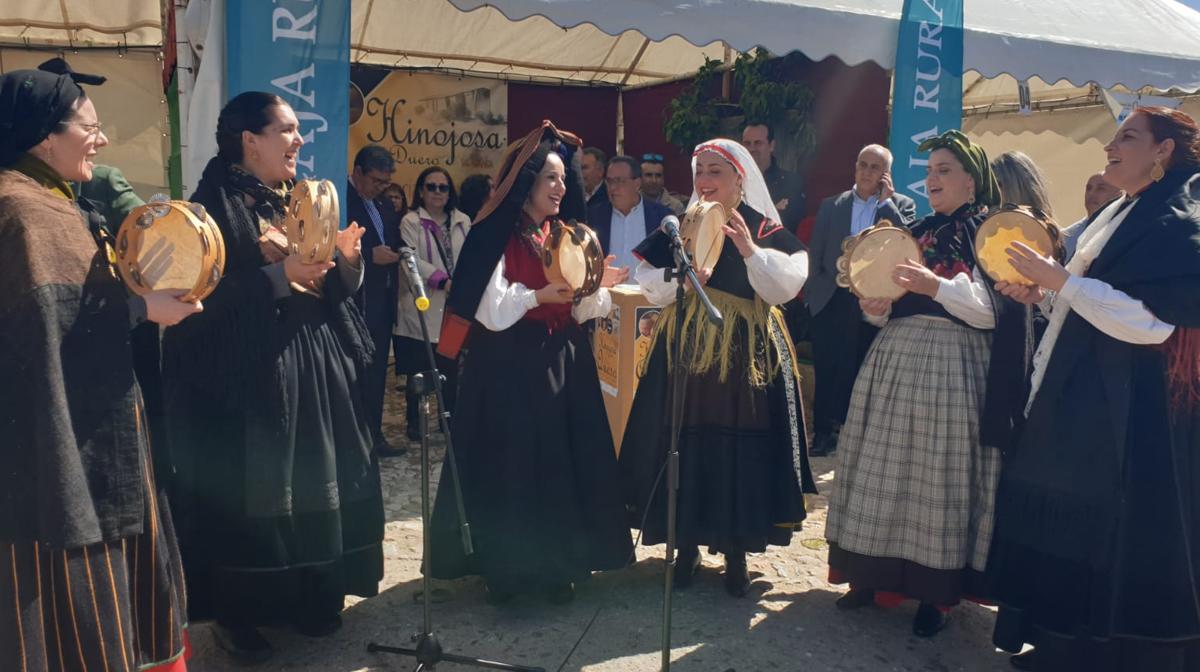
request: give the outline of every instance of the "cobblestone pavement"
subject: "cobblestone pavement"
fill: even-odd
[[[827,500],[821,495],[809,499],[810,517],[790,546],[751,556],[748,563],[755,582],[751,595],[739,600],[726,595],[720,582],[721,557],[705,555],[703,568],[692,588],[674,595],[671,668],[680,672],[836,671],[1007,672],[1007,657],[990,644],[993,612],[969,602],[954,610],[949,627],[931,641],[913,637],[910,630],[915,603],[888,610],[873,607],[846,614],[833,606],[842,589],[827,583],[823,534]],[[575,601],[562,607],[526,596],[500,608],[484,603],[482,582],[474,578],[436,584],[451,589],[454,598],[433,608],[434,629],[447,652],[560,670],[599,672],[649,671],[659,670],[662,615],[662,545],[638,548],[638,562],[630,569],[599,574],[578,589]],[[366,652],[368,641],[407,647],[421,626],[422,610],[416,599],[421,584],[420,463],[415,445],[406,456],[384,460],[382,471],[386,510],[385,575],[377,598],[348,598],[343,628],[330,638],[309,639],[285,629],[264,629],[277,652],[270,661],[254,669],[266,672],[352,672],[414,669],[413,659]],[[208,624],[191,627],[194,654],[188,667],[195,672],[215,672],[238,668],[214,643]],[[404,445],[403,395],[389,389],[385,432],[394,445]],[[827,492],[833,480],[833,458],[815,459],[818,487]],[[444,448],[439,441],[433,448],[435,482]],[[443,662],[440,671],[477,669]]]

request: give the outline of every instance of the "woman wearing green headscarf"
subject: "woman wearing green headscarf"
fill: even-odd
[[[848,417],[838,443],[840,459],[827,522],[831,583],[849,583],[850,591],[837,601],[839,608],[852,609],[874,602],[921,601],[912,628],[917,636],[931,637],[944,627],[948,610],[966,595],[981,596],[986,592],[981,583],[990,543],[1001,448],[1007,445],[1021,399],[1023,335],[1020,305],[995,293],[977,267],[972,245],[978,226],[1001,200],[985,151],[956,130],[922,143],[920,151],[931,151],[925,184],[933,213],[911,227],[923,257],[897,266],[892,280],[909,292],[897,300],[862,300],[862,307],[869,320],[883,328],[869,352],[854,385]]]

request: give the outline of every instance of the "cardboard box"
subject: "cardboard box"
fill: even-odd
[[[641,362],[649,353],[653,329],[661,309],[652,305],[643,295],[637,285],[620,285],[610,290],[614,304],[608,316],[597,320],[594,343],[594,353],[598,369],[598,375],[616,451],[619,456],[623,435],[638,382],[637,370]]]

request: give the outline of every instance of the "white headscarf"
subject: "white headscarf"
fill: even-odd
[[[730,163],[742,178],[743,202],[762,214],[771,222],[777,224],[781,223],[781,218],[772,199],[761,171],[749,151],[741,144],[733,140],[722,138],[717,138],[700,144],[694,150],[692,160],[692,170],[693,180],[696,173],[697,156],[705,152],[714,152]],[[693,185],[693,192],[688,204],[689,208],[700,200],[699,194]],[[746,222],[753,229],[757,223]]]

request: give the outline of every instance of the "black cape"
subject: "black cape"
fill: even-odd
[[[1104,334],[1073,311],[1064,322],[1016,449],[1005,460],[997,501],[996,537],[991,564],[1002,609],[996,632],[997,644],[1012,651],[1039,630],[1096,638],[1190,641],[1200,640],[1200,554],[1196,551],[1200,538],[1200,413],[1195,407],[1170,403],[1167,353],[1186,328],[1200,328],[1200,175],[1174,170],[1145,191],[1086,273],[1141,301],[1158,319],[1178,327],[1166,346],[1131,344]]]

